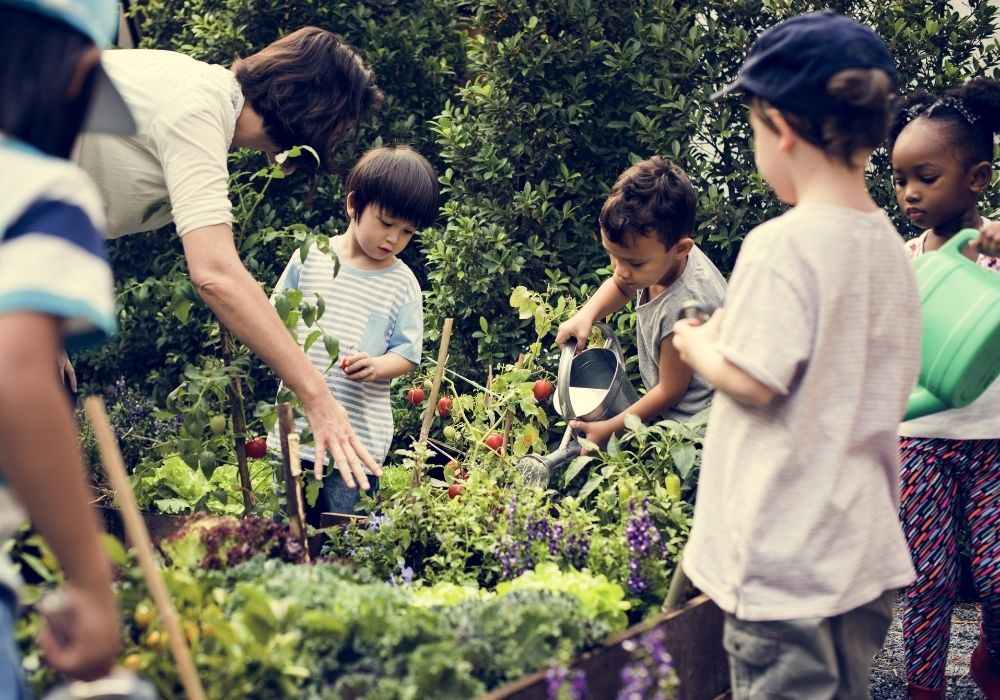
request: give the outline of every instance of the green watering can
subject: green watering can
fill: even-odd
[[[963,255],[962,251],[968,243],[980,235],[975,229],[962,229],[934,254],[920,256],[915,262],[922,304],[921,367],[918,385],[911,394],[904,421],[971,404],[1000,374],[1000,275],[979,266]]]

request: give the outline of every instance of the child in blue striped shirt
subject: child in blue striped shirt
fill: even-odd
[[[432,224],[437,214],[439,192],[436,175],[427,160],[410,146],[376,147],[363,156],[348,175],[346,209],[350,222],[346,232],[331,239],[329,255],[313,246],[303,258],[297,250],[275,287],[275,295],[290,289],[302,290],[304,300],[322,296],[327,309],[317,323],[321,329],[339,339],[341,354],[334,366],[321,343],[313,344],[307,355],[324,374],[330,391],[346,409],[353,429],[377,464],[384,462],[394,433],[389,391],[391,380],[409,372],[420,362],[423,331],[422,299],[418,281],[407,265],[397,258],[417,231]],[[321,512],[353,513],[361,494],[339,479],[325,480],[315,505],[309,509],[309,520],[315,524]],[[310,446],[302,446],[303,469],[311,469],[316,456]],[[300,320],[297,330],[300,342],[316,329]],[[367,472],[372,495],[378,490],[378,478]],[[274,431],[268,439],[272,448],[279,446]],[[305,430],[305,419],[299,419],[298,430]]]

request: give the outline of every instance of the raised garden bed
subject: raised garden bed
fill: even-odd
[[[622,687],[621,671],[631,660],[625,645],[627,641],[637,639],[645,632],[658,628],[663,630],[665,647],[673,658],[680,685],[680,696],[688,700],[713,700],[729,690],[728,662],[722,645],[723,613],[707,596],[700,595],[678,610],[665,614],[653,621],[633,626],[608,640],[603,646],[584,654],[575,661],[572,667],[586,674],[588,698],[614,698]],[[484,696],[479,700],[547,700],[548,696],[546,671],[541,671],[501,687]]]

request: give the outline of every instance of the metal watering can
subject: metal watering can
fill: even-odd
[[[904,418],[908,420],[967,405],[977,398],[1000,374],[1000,276],[975,264],[962,253],[966,245],[980,235],[975,229],[962,229],[934,254],[923,255],[915,261],[922,305],[921,366],[918,384],[911,394]]]
[[[576,355],[577,341],[572,337],[563,348],[560,358],[554,407],[559,414],[567,420],[598,421],[625,411],[640,398],[628,378],[620,344],[610,326],[600,321],[594,325],[600,329],[605,339],[603,346],[589,348]],[[558,450],[545,456],[534,454],[525,455],[514,466],[520,473],[525,484],[545,487],[548,483],[551,472],[567,464],[580,454],[582,448],[574,439],[573,430],[568,424]],[[589,403],[573,406],[570,387],[579,390],[588,390]]]

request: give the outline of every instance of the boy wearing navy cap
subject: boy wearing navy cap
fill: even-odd
[[[753,45],[735,82],[715,97],[739,90],[749,104],[757,167],[782,201],[793,206],[788,212],[755,228],[745,239],[728,288],[725,306],[702,326],[688,320],[676,323],[674,341],[683,359],[717,389],[707,431],[694,522],[682,565],[686,574],[726,612],[724,643],[729,657],[734,697],[868,698],[868,673],[890,623],[894,591],[914,578],[908,551],[898,520],[898,456],[895,432],[919,370],[919,302],[915,277],[890,220],[868,195],[863,171],[869,154],[885,137],[896,74],[887,48],[872,31],[831,11],[796,16],[764,32]]]

